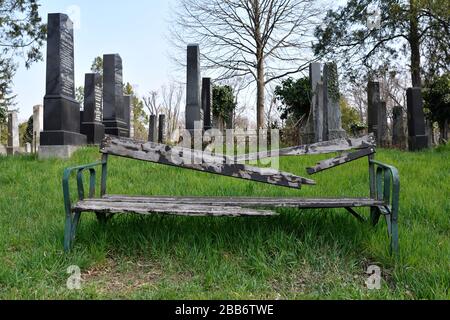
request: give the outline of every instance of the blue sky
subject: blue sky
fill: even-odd
[[[151,90],[155,90],[169,80],[171,71],[170,62],[167,56],[169,49],[167,34],[169,14],[169,0],[130,0],[126,1],[106,0],[46,0],[40,1],[41,5],[40,10],[41,16],[46,23],[48,13],[54,13],[58,12],[67,13],[72,7],[79,8],[79,28],[75,28],[75,79],[77,87],[84,84],[84,74],[89,72],[92,61],[97,56],[110,53],[119,53],[123,59],[124,69],[124,81],[138,86],[137,90],[140,95],[144,94]],[[37,104],[42,104],[45,91],[45,61],[33,64],[29,71],[21,64],[14,81],[14,91],[17,95],[17,106],[20,110],[19,118],[23,121],[32,115],[32,107]],[[45,56],[46,48],[44,44],[43,51]]]

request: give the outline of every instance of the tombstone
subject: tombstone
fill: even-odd
[[[19,127],[17,111],[11,111],[8,115],[8,139],[7,154],[12,156],[17,154],[21,151],[20,150]]]
[[[428,138],[426,134],[425,123],[425,119],[423,107],[423,100],[422,95],[421,88],[409,88],[407,91],[408,120],[408,133],[409,151],[418,151],[429,147]]]
[[[125,119],[123,89],[122,58],[117,54],[108,54],[103,56],[103,116],[103,123],[105,127],[105,133],[109,135],[124,137],[129,137],[129,129]]]
[[[158,131],[157,116],[155,115],[151,115],[149,121],[149,134],[148,141],[156,143],[158,140]]]
[[[368,85],[368,133],[374,133],[378,145],[380,143],[379,132],[379,112],[381,108],[380,86],[379,82],[370,81]]]
[[[43,129],[44,125],[44,117],[43,106],[41,105],[37,105],[33,107],[33,136],[32,151],[33,153],[37,153],[39,149],[41,132]]]
[[[380,104],[380,108],[378,116],[379,116],[378,122],[379,124],[379,140],[378,145],[381,147],[389,147],[390,145],[389,136],[388,129],[389,131],[388,125],[387,110],[387,106],[386,102],[382,101]]]
[[[324,93],[324,110],[323,115],[324,115],[323,138],[325,140],[331,140],[345,138],[348,136],[342,126],[342,118],[340,106],[340,91],[339,87],[338,70],[335,62],[325,64],[323,73]]]
[[[393,120],[392,129],[393,133],[392,138],[392,145],[397,148],[402,149],[406,149],[406,138],[404,120],[403,109],[401,106],[397,106],[393,108]]]
[[[191,131],[191,135],[197,126],[203,128],[203,115],[201,103],[201,82],[200,59],[200,50],[199,45],[195,44],[187,46],[187,80],[186,103],[186,129]],[[202,123],[196,126],[196,122]]]
[[[86,145],[87,141],[85,135],[80,134],[80,105],[75,99],[74,64],[74,44],[73,23],[66,14],[54,13],[48,15],[47,40],[46,94],[44,98],[44,130],[41,134],[41,139],[40,157],[68,157],[77,146]],[[49,148],[42,148],[44,146]]]
[[[32,144],[30,143],[26,143],[25,146],[25,153],[30,154],[32,153]]]
[[[130,137],[131,123],[131,96],[129,95],[124,95],[123,98],[123,102],[124,120],[125,121],[128,131],[128,136],[126,137]]]
[[[317,95],[323,92],[321,90],[319,93],[318,86],[322,80],[322,64],[318,63],[311,63],[309,67],[310,81],[311,91],[312,95],[311,100],[311,106],[307,121],[302,136],[305,144],[311,144],[322,141],[323,133],[323,103],[321,106]]]
[[[208,131],[208,130],[212,129],[212,101],[213,97],[212,90],[211,78],[203,78],[202,83],[202,108],[204,116],[204,131]]]
[[[162,144],[166,142],[166,116],[164,115],[159,115],[159,120],[158,139],[158,143]]]
[[[103,140],[105,133],[105,128],[103,124],[102,96],[101,79],[101,75],[94,73],[85,74],[84,99],[84,109],[82,113],[82,125],[81,127],[82,133],[86,135],[88,144],[95,145],[99,145]]]

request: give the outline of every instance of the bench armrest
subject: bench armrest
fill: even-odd
[[[381,213],[385,215],[388,226],[388,231],[391,238],[391,250],[397,253],[399,252],[398,235],[398,218],[399,212],[400,190],[400,178],[398,169],[390,165],[371,159],[369,164],[374,167],[376,174],[375,194],[378,200],[381,200],[385,202],[385,208],[381,209]],[[379,215],[372,218],[372,220],[379,218]]]

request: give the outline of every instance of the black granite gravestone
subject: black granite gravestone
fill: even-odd
[[[157,119],[156,115],[150,115],[149,120],[149,130],[148,141],[156,143],[158,138],[158,126]]]
[[[121,55],[115,54],[109,54],[103,56],[103,123],[105,127],[105,133],[110,135],[124,137],[129,137],[129,132],[125,118],[123,98],[123,86],[122,63]]]
[[[410,151],[418,151],[429,147],[428,141],[428,137],[426,134],[425,123],[425,119],[423,107],[423,100],[422,95],[421,88],[409,88],[407,91],[408,122],[409,148]]]
[[[166,142],[166,116],[164,115],[159,115],[159,119],[158,136],[158,143],[160,143],[161,144]]]
[[[105,134],[105,129],[102,123],[103,119],[102,98],[101,75],[95,73],[85,74],[84,101],[83,119],[81,128],[81,132],[86,135],[88,144],[96,145],[100,144]]]
[[[204,130],[206,131],[211,129],[212,127],[212,91],[211,78],[203,78],[202,81],[202,106],[204,117]]]
[[[87,141],[85,136],[80,133],[80,105],[75,99],[74,64],[74,46],[73,23],[66,14],[57,13],[48,15],[47,38],[47,59],[46,82],[46,94],[44,98],[44,130],[41,135],[41,145],[46,146],[72,146],[85,145]]]
[[[375,135],[377,143],[380,143],[379,134],[379,123],[380,119],[379,114],[381,109],[381,105],[380,86],[379,82],[370,81],[368,85],[368,133],[372,133]]]
[[[403,108],[401,106],[397,106],[393,108],[393,121],[392,128],[393,126],[392,144],[394,147],[402,149],[406,149],[406,138],[403,112]]]
[[[203,128],[203,112],[201,104],[201,81],[200,58],[200,49],[198,44],[188,45],[187,52],[187,68],[186,113],[186,130],[196,130],[196,123],[200,123],[201,125],[199,127],[201,131]]]

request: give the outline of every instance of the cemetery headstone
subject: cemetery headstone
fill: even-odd
[[[123,100],[123,69],[121,56],[117,54],[108,54],[103,56],[103,123],[105,127],[105,133],[109,135],[124,137],[129,137],[129,129],[125,120],[124,104]]]
[[[151,115],[149,121],[149,134],[148,141],[156,143],[158,139],[158,129],[157,116],[155,115]]]
[[[158,143],[160,143],[161,144],[166,142],[166,116],[164,115],[159,115],[159,120],[158,139]]]
[[[8,139],[7,154],[10,155],[14,155],[19,154],[20,150],[19,127],[17,111],[11,111],[8,115]]]
[[[393,108],[393,123],[392,128],[393,126],[392,145],[395,147],[401,149],[406,149],[406,138],[404,120],[404,114],[403,109],[401,106],[397,106]]]
[[[103,95],[101,85],[101,75],[94,73],[85,74],[84,99],[84,109],[82,115],[82,128],[81,126],[82,133],[86,135],[88,144],[95,145],[99,145],[103,139],[105,134],[105,129],[103,124],[102,95]]]
[[[202,83],[202,107],[204,115],[204,130],[206,131],[211,129],[212,127],[212,100],[213,96],[212,93],[212,89],[211,78],[203,78]]]
[[[368,133],[374,133],[378,145],[380,143],[379,126],[379,113],[381,109],[381,105],[380,86],[379,82],[370,81],[368,85]]]
[[[202,124],[197,126],[203,128],[203,115],[201,103],[201,81],[200,58],[200,49],[198,44],[194,44],[192,45],[188,45],[187,50],[187,80],[186,103],[186,129],[193,132],[196,128],[196,122]]]
[[[379,119],[378,121],[379,125],[379,138],[380,136],[379,142],[379,146],[384,147],[388,147],[390,146],[389,135],[388,131],[389,131],[388,125],[387,110],[387,106],[386,102],[382,101],[380,104]]]
[[[123,106],[124,114],[124,118],[128,131],[128,137],[132,137],[130,136],[131,128],[131,96],[129,95],[124,95],[123,97],[123,101],[124,105]]]
[[[423,100],[422,95],[421,88],[409,88],[407,91],[408,120],[409,151],[418,151],[429,147],[428,138],[426,134],[425,125],[425,119],[423,107]]]
[[[309,68],[310,78],[310,82],[312,95],[310,112],[308,117],[303,135],[304,143],[307,144],[311,144],[322,141],[323,135],[323,100],[318,98],[318,95],[323,93],[318,86],[322,80],[322,64],[318,63],[312,63]]]
[[[342,116],[340,106],[340,94],[337,64],[333,62],[325,64],[323,73],[324,91],[324,112],[323,112],[326,125],[324,125],[324,140],[331,140],[344,138],[348,137],[345,131],[342,127]]]
[[[43,110],[44,110],[42,105],[37,105],[33,107],[33,136],[32,151],[33,153],[37,153],[39,149],[41,132],[43,130],[44,124],[44,114]]]
[[[87,141],[85,135],[80,134],[80,105],[75,99],[74,64],[74,42],[73,23],[66,14],[57,13],[48,15],[47,38],[47,59],[46,82],[46,94],[44,100],[44,130],[41,134],[41,141],[40,156],[44,157],[59,156],[69,156],[74,149],[69,146],[76,146],[85,145]],[[44,150],[42,146],[50,146]]]

